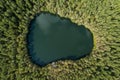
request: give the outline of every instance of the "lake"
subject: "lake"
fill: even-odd
[[[27,37],[27,46],[28,50],[31,61],[38,65],[43,66],[44,66],[52,62],[60,60],[76,60],[86,56],[90,54],[93,48],[93,36],[92,32],[83,25],[78,25],[67,18],[61,17],[59,15],[45,12],[40,12],[42,13],[37,14],[34,18],[30,23],[29,30]]]

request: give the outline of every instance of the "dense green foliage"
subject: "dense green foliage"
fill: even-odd
[[[120,80],[120,0],[0,0],[0,80]],[[47,11],[55,14],[56,13],[63,17],[69,18],[74,22],[78,24],[82,24],[89,28],[93,33],[94,37],[95,45],[93,52],[88,56],[79,60],[75,61],[68,60],[55,62],[54,64],[50,64],[42,68],[32,63],[29,59],[26,46],[26,36],[28,32],[28,29],[30,21],[34,16],[37,12],[38,13],[42,11]]]

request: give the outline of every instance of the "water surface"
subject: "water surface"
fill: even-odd
[[[29,29],[28,38],[27,36],[28,43],[28,47],[29,55],[32,61],[37,64],[41,66],[44,66],[49,63],[55,61],[60,60],[71,59],[73,60],[78,59],[89,54],[92,50],[93,46],[93,36],[91,32],[83,25],[78,25],[74,23],[69,19],[58,16],[60,15],[56,15],[49,13],[48,13],[42,12],[44,13],[37,14],[37,16],[31,21]]]

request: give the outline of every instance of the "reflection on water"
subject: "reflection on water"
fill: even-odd
[[[28,47],[29,55],[30,56],[32,61],[41,66],[43,66],[51,62],[62,59],[78,59],[84,56],[85,56],[91,52],[93,47],[93,37],[92,33],[88,29],[83,26],[85,25],[78,25],[72,22],[68,19],[64,18],[59,17],[61,16],[50,14],[52,13],[45,13],[43,12],[38,15],[31,21],[28,35],[27,39],[28,43]]]

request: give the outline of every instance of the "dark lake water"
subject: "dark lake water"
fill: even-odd
[[[43,66],[47,65],[47,64],[52,62],[55,61],[69,59],[75,60],[85,56],[89,54],[92,50],[93,46],[93,36],[91,32],[83,25],[78,25],[74,23],[69,19],[61,17],[58,15],[56,15],[49,13],[42,12],[42,13],[36,15],[34,19],[31,21],[28,34],[27,37],[27,41],[28,45],[27,45],[29,53],[29,54],[31,61],[38,65]]]

